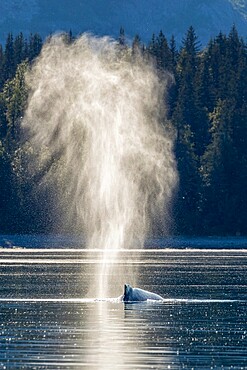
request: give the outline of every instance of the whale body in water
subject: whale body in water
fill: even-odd
[[[163,300],[163,299],[160,295],[138,288],[134,288],[129,285],[130,284],[125,284],[124,287],[124,293],[122,297],[122,301],[125,302],[135,302],[151,300]]]

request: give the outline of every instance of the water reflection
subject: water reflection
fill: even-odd
[[[58,368],[74,369],[85,366],[86,368],[105,369],[117,368],[122,369],[145,368],[149,369],[153,367],[159,369],[170,368],[215,368],[233,366],[244,369],[247,365],[246,350],[247,340],[246,315],[247,302],[178,302],[125,304],[113,302],[24,302],[1,302],[1,319],[0,362],[1,368],[14,369],[60,369]]]
[[[93,306],[94,314],[90,311],[90,318],[87,323],[87,341],[92,344],[86,355],[86,364],[93,366],[98,369],[113,369],[120,368],[131,369],[140,367],[150,369],[151,367],[160,368],[166,364],[173,364],[172,350],[168,347],[164,348],[164,343],[169,343],[168,337],[161,340],[160,334],[164,335],[163,329],[160,319],[157,323],[153,314],[153,305],[148,305],[144,303],[127,305],[128,304],[116,303],[102,302]],[[148,315],[144,315],[147,310]]]

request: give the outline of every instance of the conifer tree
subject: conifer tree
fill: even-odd
[[[179,188],[174,204],[174,216],[178,234],[193,234],[199,231],[199,211],[200,191],[199,193],[200,185],[200,178],[198,172],[198,159],[195,153],[193,139],[193,135],[190,129],[190,126],[184,124],[179,127],[177,131],[177,138],[175,148],[175,152],[177,160],[177,166],[179,174]]]
[[[176,146],[176,154],[180,178],[180,182],[178,196],[175,206],[177,211],[177,218],[180,232],[186,232],[186,228],[191,233],[199,228],[198,222],[198,218],[200,199],[200,191],[201,187],[200,178],[198,170],[199,166],[199,158],[201,146],[200,126],[199,117],[200,119],[199,110],[203,108],[196,104],[196,77],[199,61],[199,50],[197,38],[193,27],[190,27],[184,40],[178,57],[176,74],[177,86],[177,98],[172,117],[172,121],[177,129],[178,135]]]
[[[174,75],[176,72],[178,57],[179,54],[177,50],[176,43],[174,35],[172,35],[170,42],[171,61],[171,71]]]
[[[177,109],[182,115],[181,119],[184,121],[186,125],[190,125],[192,132],[195,132],[197,127],[195,126],[196,122],[195,115],[195,77],[198,64],[198,44],[194,29],[190,27],[187,33],[187,35],[183,42],[183,45],[179,55],[177,66],[177,80],[178,86]],[[176,111],[174,112],[176,119],[178,119]]]
[[[29,54],[28,52],[29,61],[31,61],[35,59],[39,54],[41,50],[42,46],[42,39],[39,34],[35,33],[34,35],[32,34],[30,35],[28,48]]]
[[[234,204],[235,200],[234,193],[234,183],[237,177],[237,168],[236,164],[237,154],[233,139],[233,129],[234,131],[233,121],[234,107],[230,105],[228,100],[219,100],[216,107],[210,116],[212,124],[212,141],[209,145],[202,159],[202,176],[204,184],[204,217],[206,227],[215,232],[217,230],[222,233],[229,232],[234,229],[234,224],[233,217],[236,217],[229,210],[234,209]]]
[[[15,67],[16,69],[17,65],[24,61],[27,57],[27,48],[26,41],[22,33],[18,34],[14,40],[13,46],[14,50],[14,59]]]
[[[142,51],[142,49],[141,40],[139,35],[136,35],[133,40],[132,45],[132,56],[134,57],[139,56]]]
[[[157,65],[158,69],[159,69],[163,71],[165,70],[172,71],[173,67],[172,62],[172,54],[168,44],[168,42],[162,31],[161,30],[157,39],[157,54],[156,52]]]
[[[122,27],[121,27],[119,32],[119,36],[118,41],[119,45],[123,47],[126,46],[126,41],[124,28]]]
[[[6,143],[9,154],[18,148],[20,139],[20,123],[26,103],[27,99],[27,89],[25,83],[25,73],[28,67],[27,62],[24,62],[18,65],[15,77],[11,80],[6,82],[4,86],[2,94],[2,98],[5,103],[5,113],[7,124]]]
[[[3,85],[4,83],[4,54],[2,45],[0,43],[0,90]]]
[[[27,93],[24,80],[24,75],[28,65],[24,63],[18,66],[15,77],[11,80],[7,80],[4,86],[3,90],[0,94],[0,109],[1,141],[2,150],[3,154],[0,159],[0,167],[1,171],[0,182],[1,186],[0,201],[1,212],[4,216],[0,223],[1,230],[11,232],[21,232],[23,228],[24,216],[21,204],[22,200],[20,188],[18,181],[18,173],[16,165],[16,153],[18,152],[20,145],[20,121],[27,98]]]
[[[14,45],[13,37],[12,33],[9,33],[7,37],[4,53],[3,73],[3,80],[5,81],[14,77],[16,65],[15,64]]]

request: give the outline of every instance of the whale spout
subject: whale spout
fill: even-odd
[[[129,284],[125,284],[124,287],[124,293],[122,297],[122,301],[125,302],[141,302],[149,300],[156,300],[162,301],[163,299],[160,295],[138,288],[134,288],[130,285]]]

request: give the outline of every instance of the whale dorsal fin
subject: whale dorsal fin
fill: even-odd
[[[124,293],[125,295],[128,294],[131,288],[131,287],[129,284],[125,284],[124,287]]]
[[[123,299],[124,301],[128,301],[129,299],[129,294],[132,288],[129,284],[124,284],[124,292]]]

